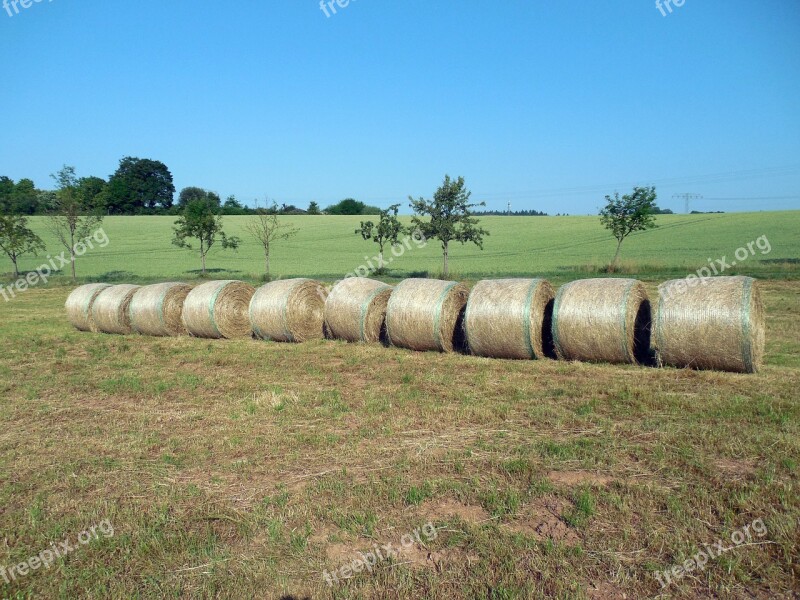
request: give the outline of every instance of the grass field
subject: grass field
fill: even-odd
[[[764,372],[752,375],[575,363],[492,360],[326,341],[295,345],[261,342],[107,336],[77,332],[66,324],[63,307],[69,288],[59,284],[28,290],[0,307],[0,567],[10,568],[65,540],[76,548],[51,566],[0,583],[0,598],[493,598],[796,598],[800,592],[800,405],[800,288],[795,265],[800,254],[800,212],[662,218],[659,230],[632,238],[624,249],[629,271],[640,271],[651,293],[664,274],[684,275],[766,234],[773,251],[743,261],[740,269],[762,277],[767,309],[767,354]],[[552,273],[560,283],[605,264],[614,246],[593,218],[485,219],[493,234],[484,251],[456,249],[453,268],[466,280],[482,275]],[[107,219],[109,247],[80,261],[79,275],[140,281],[191,277],[198,260],[169,248],[170,219]],[[359,265],[372,246],[351,235],[358,218],[297,217],[302,234],[276,251],[276,274],[339,277]],[[437,527],[435,539],[423,537],[395,556],[329,587],[324,578],[377,544],[401,547],[402,538],[429,523]],[[725,546],[748,525],[751,533],[746,541],[662,589],[656,577],[722,539]],[[242,278],[257,279],[260,261],[253,245],[237,254],[217,254],[210,264]],[[399,258],[393,275],[439,270],[437,249],[430,247]],[[84,545],[74,543],[79,534],[106,520],[115,530]],[[754,535],[752,524],[760,519],[767,533]]]
[[[800,256],[800,211],[658,217],[659,229],[632,235],[623,245],[623,259],[630,272],[655,277],[684,276],[706,265],[708,260],[726,257],[731,261],[735,251],[762,236],[767,236],[772,251],[763,255],[761,250],[729,273],[749,273],[772,277],[794,276]],[[575,273],[592,272],[609,263],[617,243],[596,217],[509,218],[491,217],[480,220],[490,232],[483,251],[474,246],[457,246],[451,250],[451,270],[459,277],[541,274],[553,277],[572,277]],[[140,281],[196,277],[201,262],[195,253],[171,246],[173,217],[110,217],[102,224],[109,238],[108,247],[89,251],[78,262],[79,278]],[[377,255],[377,244],[363,241],[354,232],[362,217],[284,217],[301,229],[299,235],[274,247],[273,275],[280,277],[304,276],[336,280],[365,263],[365,258]],[[256,243],[243,230],[247,217],[225,217],[226,231],[243,239],[244,244],[237,253],[212,248],[208,266],[213,277],[258,280],[263,273],[263,258]],[[441,271],[441,248],[433,240],[423,249],[413,246],[390,265],[390,276],[397,278],[423,273],[435,275]],[[33,226],[48,243],[48,251],[53,255],[62,251],[48,234],[41,218],[34,218]],[[26,257],[20,267],[34,270],[46,257]]]

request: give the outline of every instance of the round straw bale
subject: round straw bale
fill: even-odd
[[[182,313],[185,300],[192,288],[187,284],[170,282],[146,286],[139,289],[134,295],[129,308],[132,329],[139,334],[154,336],[173,336],[186,335],[187,331],[182,322]]]
[[[91,318],[91,308],[97,296],[104,290],[112,286],[110,284],[100,283],[93,283],[80,286],[71,292],[67,299],[65,306],[69,322],[77,329],[81,331],[91,331],[98,332],[93,326]]]
[[[424,351],[428,350],[451,352],[463,344],[463,314],[469,292],[468,288],[461,283],[427,279],[406,279],[396,286],[389,300],[387,307],[386,323],[387,337],[392,345],[413,350]]]
[[[353,342],[379,342],[384,329],[387,304],[392,292],[392,287],[382,282],[358,277],[350,277],[338,283],[333,289],[326,300],[324,309],[325,323],[330,337]]]
[[[223,280],[208,282],[195,287],[187,296],[184,302],[182,318],[184,326],[191,336],[216,339],[223,338],[231,339],[251,336],[251,329],[248,317],[248,306],[256,288],[241,281]]]
[[[682,368],[711,369],[755,374],[763,364],[765,340],[765,314],[763,302],[757,280],[747,277],[716,277],[703,279],[669,281],[659,286],[659,303],[655,323],[655,343],[659,363]]]
[[[473,354],[486,357],[516,359],[534,359],[553,354],[550,322],[555,293],[549,282],[543,279],[505,279],[479,281],[470,292],[465,315],[465,327],[468,346]]]
[[[311,279],[299,278],[271,282],[258,289],[252,299],[249,310],[251,326],[256,336],[262,339],[284,342],[301,342],[324,338],[324,307],[328,292],[322,284]]]
[[[91,312],[91,318],[97,331],[110,334],[118,334],[123,335],[132,333],[130,321],[129,306],[134,295],[140,286],[125,284],[112,286],[100,292],[92,305]]]
[[[651,309],[646,289],[642,283],[633,279],[609,278],[580,280],[569,283],[560,288],[555,300],[552,321],[553,339],[558,357],[565,360],[578,360],[636,364],[650,362],[650,343]]]

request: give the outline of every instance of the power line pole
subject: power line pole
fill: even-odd
[[[509,200],[507,207],[507,216],[510,216],[511,212],[511,203]]]
[[[685,213],[689,215],[690,209],[690,200],[694,200],[703,199],[702,195],[690,193],[685,193],[681,194],[674,194],[672,198],[675,199],[683,199],[685,202]]]

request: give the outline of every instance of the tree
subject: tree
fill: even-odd
[[[256,204],[256,216],[245,225],[245,228],[260,245],[264,251],[265,263],[265,274],[267,281],[270,276],[270,266],[271,250],[274,243],[280,240],[286,240],[297,234],[299,230],[288,223],[280,223],[279,221],[277,204],[273,202],[271,208],[261,209]]]
[[[219,195],[214,192],[206,190],[202,188],[190,186],[182,189],[179,195],[178,204],[178,208],[182,210],[192,201],[197,200],[208,201],[218,209],[221,205],[221,200]]]
[[[610,230],[618,242],[616,250],[611,266],[612,271],[617,269],[622,243],[632,232],[649,230],[656,227],[653,211],[657,197],[655,187],[635,187],[632,194],[621,196],[616,191],[614,197],[606,196],[606,205],[600,212],[601,221],[606,228]]]
[[[307,214],[310,215],[320,215],[321,213],[318,203],[314,201],[311,201],[307,210]]]
[[[367,205],[362,202],[349,198],[327,208],[325,212],[330,215],[379,215],[381,211],[379,208]]]
[[[109,212],[115,214],[140,214],[158,209],[168,210],[172,207],[175,190],[172,175],[164,163],[149,159],[142,159],[131,157],[124,157],[120,162],[117,171],[110,177],[105,195]]]
[[[0,219],[0,249],[11,259],[15,278],[19,277],[18,259],[25,254],[34,254],[45,251],[46,247],[41,238],[28,228],[27,218],[18,214],[1,214]]]
[[[249,211],[247,207],[243,206],[235,197],[234,195],[230,195],[225,201],[222,207],[224,215],[243,215],[248,214]]]
[[[387,209],[381,211],[378,224],[376,225],[371,221],[362,221],[359,229],[354,232],[360,234],[364,240],[371,240],[379,245],[379,257],[378,273],[384,272],[384,248],[387,243],[393,246],[397,245],[399,236],[405,231],[397,217],[400,204],[394,204]]]
[[[95,206],[98,210],[104,207],[106,202],[107,196],[105,195],[107,183],[103,178],[93,176],[79,178],[78,182],[79,190],[85,202]]]
[[[52,199],[51,212],[48,223],[49,228],[58,241],[66,248],[70,255],[72,279],[76,281],[76,254],[75,249],[76,243],[85,238],[89,237],[102,222],[103,217],[98,206],[93,204],[82,195],[80,186],[73,167],[65,165],[61,170],[50,176],[56,181],[57,189]]]
[[[479,220],[473,217],[472,209],[476,206],[485,206],[485,203],[474,204],[468,203],[472,193],[466,189],[463,176],[454,181],[446,174],[443,184],[435,193],[432,201],[421,198],[416,200],[409,197],[414,214],[412,221],[416,227],[426,238],[440,240],[443,253],[443,277],[449,277],[449,247],[452,242],[458,242],[463,245],[470,242],[483,249],[483,236],[488,236],[489,232],[478,226]],[[430,221],[422,221],[422,216],[430,216]]]
[[[206,275],[206,257],[210,249],[216,242],[218,237],[222,248],[227,249],[237,250],[241,242],[239,238],[234,236],[228,237],[222,228],[222,216],[219,211],[219,207],[212,202],[207,200],[193,200],[188,203],[180,217],[175,222],[173,244],[181,248],[192,249],[191,245],[186,239],[197,239],[199,243],[199,249],[202,265],[202,274]]]

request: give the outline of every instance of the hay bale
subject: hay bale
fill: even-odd
[[[396,286],[389,300],[387,307],[386,324],[387,336],[391,344],[404,348],[421,351],[438,351],[451,352],[463,345],[463,332],[462,323],[464,310],[469,292],[468,288],[460,283],[428,279],[406,279]]]
[[[655,343],[659,363],[682,368],[711,369],[747,373],[756,373],[763,364],[765,340],[765,311],[758,282],[748,277],[716,277],[690,281],[682,280],[668,281],[659,287],[659,303],[655,323]]]
[[[543,279],[504,279],[479,281],[470,292],[465,315],[465,327],[468,346],[473,354],[486,357],[516,359],[534,359],[553,355],[551,329],[552,310],[555,293],[549,282]]]
[[[324,309],[325,324],[330,337],[353,342],[379,342],[385,323],[386,307],[392,292],[392,287],[382,282],[358,277],[350,277],[336,284],[328,296]]]
[[[68,321],[77,329],[81,331],[92,331],[97,332],[92,323],[91,318],[91,311],[92,305],[99,294],[104,290],[112,286],[110,284],[100,283],[93,283],[80,286],[71,292],[66,301],[65,305]]]
[[[651,307],[645,287],[641,282],[631,279],[610,278],[579,280],[560,287],[554,303],[552,327],[554,344],[558,357],[565,360],[577,360],[635,364],[651,362],[650,347]]]
[[[182,318],[183,324],[190,336],[217,339],[224,338],[231,339],[251,336],[251,330],[248,315],[249,303],[255,291],[254,287],[243,282],[231,280],[209,281],[196,287],[187,295],[184,304]]]
[[[124,335],[132,333],[130,321],[129,306],[134,295],[141,286],[126,284],[112,286],[100,292],[92,305],[91,312],[91,319],[94,327],[98,331],[103,333]]]
[[[142,335],[159,336],[175,336],[184,335],[188,333],[182,322],[183,305],[187,296],[192,288],[188,284],[170,282],[146,286],[139,289],[134,295],[129,307],[131,326],[134,331]]]
[[[275,281],[267,284],[258,289],[252,299],[249,310],[251,327],[255,335],[261,339],[285,342],[301,342],[324,338],[324,306],[328,293],[325,287],[318,282],[310,279],[301,278]]]

